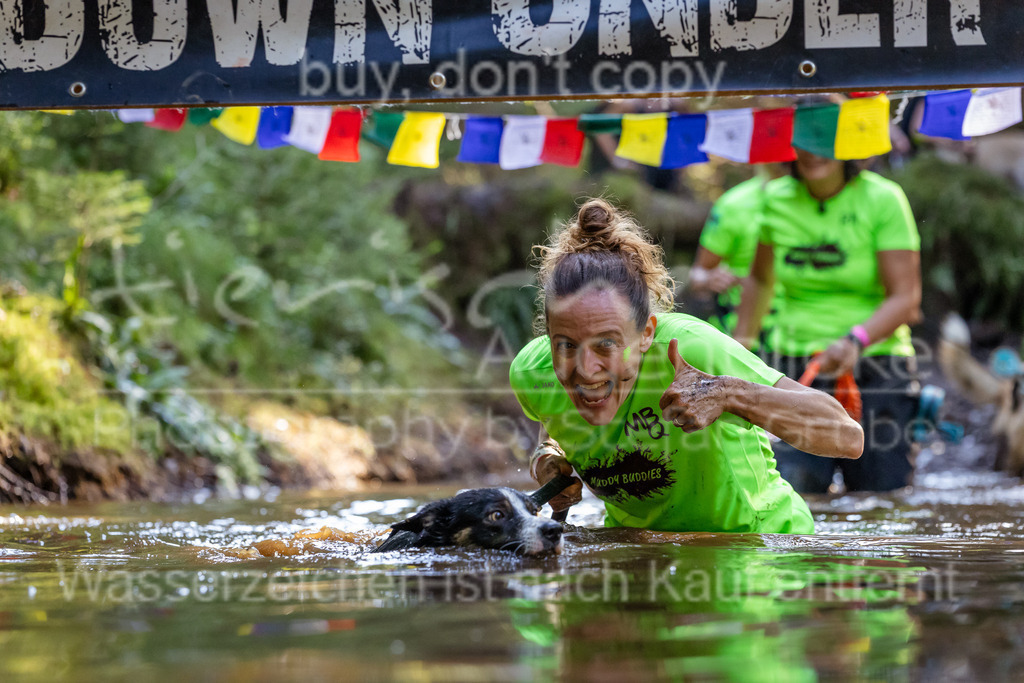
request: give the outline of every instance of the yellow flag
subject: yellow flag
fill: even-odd
[[[250,107],[231,107],[224,109],[220,116],[212,120],[210,125],[232,140],[241,144],[250,145],[255,141],[261,108],[256,106]]]
[[[439,164],[438,149],[446,121],[444,113],[424,112],[406,112],[387,156],[387,162],[391,164],[429,168],[437,168]]]
[[[864,159],[891,151],[889,107],[889,100],[884,94],[876,97],[851,99],[841,103],[837,124],[835,146],[835,158],[841,160]]]
[[[65,109],[49,109],[47,110],[39,110],[45,113],[64,115],[73,115],[75,110]]]
[[[666,113],[655,113],[651,114],[624,114],[622,120],[622,130],[618,146],[615,152],[616,156],[649,166],[660,166],[662,162],[663,150],[667,134],[668,120]]]

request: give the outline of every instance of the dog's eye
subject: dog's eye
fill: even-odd
[[[487,520],[491,522],[497,522],[503,519],[505,515],[501,510],[495,510],[487,515]]]

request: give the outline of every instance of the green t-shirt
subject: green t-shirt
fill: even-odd
[[[832,342],[848,333],[851,328],[866,321],[884,301],[885,293],[878,266],[877,252],[892,250],[920,250],[920,239],[909,204],[901,188],[896,183],[864,170],[837,195],[822,202],[811,196],[804,184],[792,177],[779,178],[767,184],[761,242],[773,245],[777,311],[768,344],[776,351],[791,356],[805,356],[825,350]],[[902,325],[892,336],[865,349],[864,355],[914,356],[909,327]]]
[[[778,474],[766,432],[733,415],[725,414],[704,430],[689,434],[662,419],[659,400],[676,375],[667,354],[670,339],[677,338],[681,357],[698,369],[714,375],[729,375],[771,387],[783,376],[729,337],[704,322],[687,315],[672,313],[659,316],[652,347],[644,354],[634,388],[609,425],[593,426],[582,419],[553,371],[549,337],[534,338],[516,357],[510,371],[510,383],[527,417],[541,422],[565,452],[566,456],[588,487],[606,503],[606,526],[624,526],[669,531],[717,531],[773,533],[813,533],[813,522],[806,504]]]
[[[736,277],[745,278],[749,273],[756,251],[763,218],[766,178],[756,176],[734,186],[723,194],[714,204],[702,230],[699,242],[703,248],[722,259],[722,264]],[[715,327],[731,334],[736,324],[736,310],[740,304],[742,287],[738,285],[718,295],[718,303],[723,312],[720,320],[716,318],[709,320]],[[773,311],[767,314],[762,322],[762,329],[769,330],[773,324]]]
[[[738,184],[721,195],[712,208],[700,236],[700,245],[721,258],[724,265],[737,277],[747,277],[756,251],[763,208],[766,179],[755,177]]]

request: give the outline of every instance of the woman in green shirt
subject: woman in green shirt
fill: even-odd
[[[741,300],[741,282],[749,273],[759,239],[767,183],[784,172],[785,165],[774,164],[760,164],[755,176],[728,189],[714,203],[700,235],[698,248],[689,272],[688,288],[697,297],[715,294],[713,315],[707,318],[715,328],[732,335],[736,320],[736,310]],[[770,311],[763,322],[760,342],[764,341],[771,324]],[[756,350],[764,359],[767,348],[761,343]]]
[[[549,439],[538,446],[530,465],[535,479],[542,484],[558,473],[577,473],[606,504],[606,524],[673,531],[726,531],[812,533],[813,523],[805,503],[778,474],[764,428],[805,451],[831,457],[858,458],[864,433],[833,398],[787,379],[723,333],[689,315],[671,313],[674,290],[660,251],[635,222],[602,199],[586,201],[575,218],[542,247],[541,279],[546,335],[533,340],[516,356],[510,371],[510,382],[526,415],[541,423]],[[579,500],[579,484],[552,501],[552,508],[561,510]]]
[[[768,343],[775,355],[771,365],[798,379],[812,356],[819,355],[821,379],[811,386],[832,392],[836,377],[852,371],[861,390],[866,444],[864,457],[855,462],[822,460],[780,443],[775,450],[781,474],[801,492],[827,492],[836,466],[841,469],[847,490],[891,490],[908,484],[912,473],[910,425],[916,415],[916,365],[908,325],[919,320],[921,295],[918,231],[906,197],[898,185],[874,173],[857,169],[852,163],[831,159],[798,149],[792,176],[776,179],[767,185],[759,243],[738,314],[735,337],[748,347],[756,338],[762,312],[771,297],[776,311]]]

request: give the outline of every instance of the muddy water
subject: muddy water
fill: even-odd
[[[948,473],[927,476],[916,489],[891,495],[811,499],[818,536],[778,536],[639,533],[600,529],[601,507],[591,499],[573,509],[565,551],[559,556],[525,559],[494,551],[412,551],[370,555],[368,538],[428,500],[452,493],[444,489],[387,490],[357,495],[264,496],[251,500],[172,505],[139,504],[0,509],[0,680],[410,680],[427,681],[534,680],[561,677],[583,680],[718,679],[744,681],[885,680],[1019,680],[1024,667],[1024,488],[992,474]],[[323,526],[351,531],[353,540],[317,541],[306,555],[239,559],[231,554],[267,538],[282,538]]]

